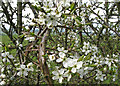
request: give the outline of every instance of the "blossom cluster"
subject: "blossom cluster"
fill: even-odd
[[[38,18],[33,19],[38,23],[38,24],[46,26],[50,29],[51,29],[56,26],[59,25],[66,25],[71,23],[75,17],[72,13],[71,16],[72,14],[72,17],[68,16],[67,15],[71,13],[71,9],[70,8],[68,10],[68,7],[70,7],[71,4],[69,3],[72,2],[74,3],[74,0],[62,0],[58,2],[50,0],[44,0],[43,3],[39,9],[40,9]],[[76,22],[75,23],[76,25]]]
[[[59,53],[57,54],[59,55],[52,54],[54,55],[49,55],[49,60],[50,64],[51,62],[56,64],[57,65],[55,69],[53,67],[53,73],[52,71],[53,76],[52,79],[55,80],[59,80],[59,83],[62,83],[67,77],[67,81],[70,81],[71,77],[72,79],[73,74],[79,74],[79,75],[82,80],[84,76],[88,76],[90,72],[93,73],[95,73],[95,79],[99,81],[103,81],[107,79],[107,75],[106,72],[110,71],[114,72],[113,77],[113,82],[115,79],[115,77],[117,73],[117,66],[118,65],[114,64],[118,62],[117,55],[113,54],[113,58],[116,58],[114,59],[108,57],[110,55],[107,55],[107,57],[101,57],[103,56],[99,55],[97,57],[98,51],[98,50],[96,46],[95,45],[91,45],[91,47],[89,41],[88,43],[84,42],[84,44],[83,49],[81,49],[84,54],[83,55],[79,57],[73,56],[66,56],[69,54],[68,50],[64,50],[64,48],[62,47],[58,47],[57,49]],[[100,69],[101,65],[103,69],[103,70]],[[105,65],[107,66],[102,66]],[[58,65],[59,64],[61,65]]]
[[[34,70],[32,66],[33,64],[32,63],[28,63],[26,68],[26,65],[22,64],[21,64],[19,68],[16,69],[20,72],[17,73],[18,76],[28,76],[28,72],[33,71]]]
[[[3,52],[3,50],[0,56],[0,62],[1,60],[0,65],[0,85],[4,85],[8,83],[9,83],[10,80],[14,80],[12,79],[16,77],[14,76],[18,76],[23,77],[28,76],[28,74],[32,74],[30,73],[34,71],[32,62],[29,63],[25,65],[26,64],[20,64],[17,60],[17,58],[16,58],[8,52]]]

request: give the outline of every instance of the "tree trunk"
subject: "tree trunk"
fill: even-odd
[[[46,54],[46,46],[49,33],[48,29],[44,34],[40,44],[39,47],[39,59],[41,68],[40,66],[40,68],[44,75],[46,83],[50,86],[52,86],[52,80],[49,73],[49,69],[47,64],[46,61],[46,57],[42,56]]]

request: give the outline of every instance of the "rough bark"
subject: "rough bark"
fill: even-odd
[[[52,80],[49,73],[49,69],[47,63],[46,64],[46,59],[43,55],[47,54],[46,53],[46,46],[49,33],[49,32],[47,29],[45,33],[44,33],[43,37],[39,46],[39,60],[41,67],[40,68],[44,75],[46,83],[50,86],[52,86]]]

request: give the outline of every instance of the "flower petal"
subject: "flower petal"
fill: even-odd
[[[67,81],[70,81],[71,77],[71,74],[69,74]]]
[[[63,77],[59,77],[59,83],[62,83]]]
[[[77,72],[76,71],[76,68],[73,67],[71,71],[73,73]]]
[[[57,59],[56,62],[58,62],[58,63],[63,61],[63,59],[61,58]]]
[[[81,61],[77,63],[77,68],[78,70],[81,66],[82,67],[83,62]]]
[[[53,76],[52,79],[55,80],[59,79],[59,76]]]
[[[59,55],[62,59],[63,58],[65,57],[65,53],[61,52],[60,51]]]
[[[52,74],[54,75],[58,75],[60,74],[56,71],[53,71]]]

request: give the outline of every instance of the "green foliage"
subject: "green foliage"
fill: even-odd
[[[72,12],[75,8],[75,3],[72,3],[70,7],[70,8]]]

